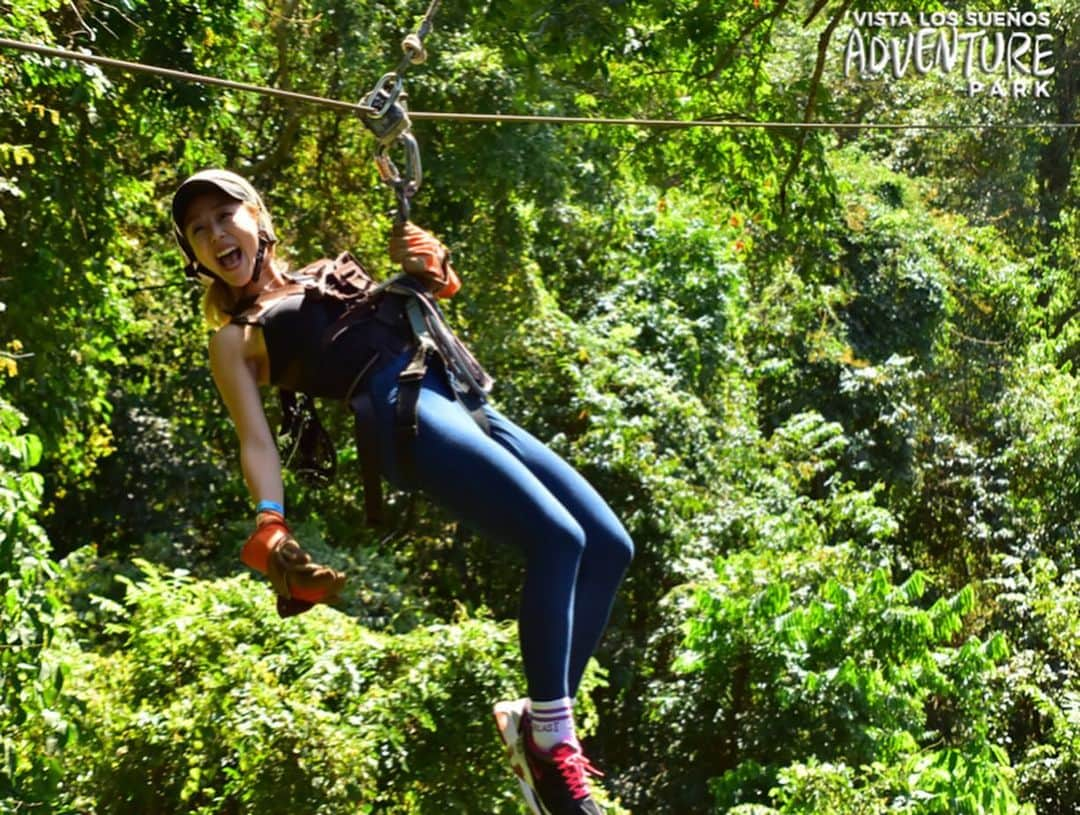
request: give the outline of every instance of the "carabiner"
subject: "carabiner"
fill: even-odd
[[[395,143],[402,147],[404,154],[404,175],[399,171],[389,154],[390,144],[381,143],[374,159],[380,175],[380,179],[394,190],[398,201],[397,221],[408,220],[410,209],[410,199],[419,189],[422,183],[422,169],[418,144],[411,132],[406,131],[396,136]]]

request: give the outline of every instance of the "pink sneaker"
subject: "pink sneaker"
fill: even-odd
[[[528,728],[526,714],[522,725],[525,756],[531,778],[531,786],[540,801],[544,815],[602,815],[602,811],[591,797],[587,777],[604,775],[590,763],[577,743],[563,743],[546,752],[535,746]]]
[[[519,699],[514,701],[506,701],[497,703],[494,708],[495,721],[506,750],[506,754],[512,769],[519,782],[523,796],[533,815],[548,815],[548,811],[543,808],[534,785],[525,750],[523,724],[527,699]]]

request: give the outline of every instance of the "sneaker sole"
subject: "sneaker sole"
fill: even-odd
[[[533,785],[534,783],[524,752],[523,735],[519,728],[521,715],[520,702],[501,702],[496,704],[493,711],[495,722],[504,745],[507,758],[514,773],[517,778],[524,798],[533,815],[550,815],[543,806]]]

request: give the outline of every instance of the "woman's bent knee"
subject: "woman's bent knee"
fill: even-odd
[[[545,558],[551,558],[557,554],[559,560],[578,562],[584,554],[587,544],[586,533],[580,524],[571,516],[566,517],[543,524],[529,524],[526,535],[528,555],[536,554]]]
[[[609,540],[609,557],[624,571],[628,568],[633,559],[635,552],[635,547],[632,539],[625,529],[621,525],[612,534]]]
[[[603,562],[612,573],[617,573],[620,577],[629,566],[634,556],[635,548],[633,541],[621,524],[615,523],[606,525],[590,533],[587,546],[591,560]]]

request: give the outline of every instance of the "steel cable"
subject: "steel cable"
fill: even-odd
[[[679,128],[702,128],[860,130],[1013,129],[1080,129],[1080,122],[985,122],[981,123],[895,122],[780,122],[772,121],[695,119],[691,120],[624,117],[591,117],[523,114],[409,111],[409,116],[415,120],[497,123],[528,123]],[[126,71],[153,74],[169,78],[254,93],[361,114],[369,114],[374,110],[366,105],[172,69],[14,40],[0,37],[0,48],[8,48],[54,58],[80,61]]]

